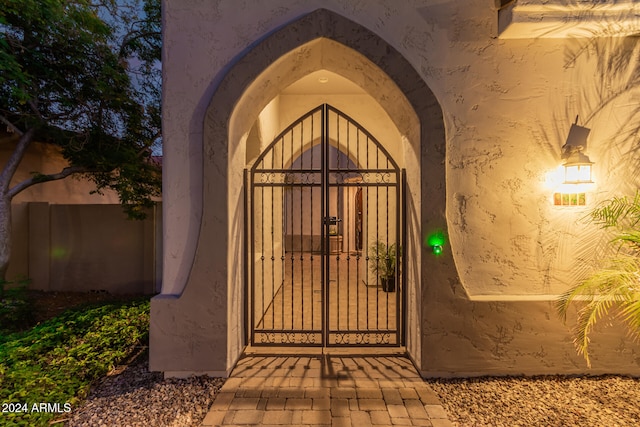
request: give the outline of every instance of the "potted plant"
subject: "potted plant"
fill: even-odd
[[[398,252],[396,244],[387,245],[385,242],[378,240],[369,246],[369,253],[370,269],[380,280],[382,287],[385,292],[394,292],[396,287],[396,267]]]

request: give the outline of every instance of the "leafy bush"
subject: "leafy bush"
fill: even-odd
[[[149,303],[147,299],[126,303],[111,303],[88,308],[71,310],[28,331],[0,337],[0,402],[26,404],[27,412],[3,413],[0,417],[5,426],[21,426],[48,425],[50,420],[62,414],[58,413],[32,411],[33,405],[42,403],[59,404],[58,410],[64,410],[64,404],[75,405],[85,397],[92,382],[106,374],[129,355],[135,348],[147,339],[149,319]]]
[[[588,349],[590,340],[589,336],[597,322],[612,313],[624,322],[632,336],[640,337],[640,190],[632,198],[624,197],[616,197],[603,203],[590,212],[588,220],[614,233],[610,244],[615,251],[613,255],[605,259],[600,267],[588,278],[562,295],[557,302],[558,311],[565,322],[568,309],[574,303],[579,304],[577,321],[574,331],[574,343],[579,354],[583,355],[589,367],[590,361]]]
[[[0,333],[4,334],[14,332],[24,325],[28,324],[31,310],[31,302],[28,297],[27,288],[28,280],[21,280],[14,282],[0,282]]]

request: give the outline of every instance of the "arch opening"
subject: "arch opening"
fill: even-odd
[[[400,169],[384,147],[374,136],[344,113],[327,104],[323,104],[302,116],[280,133],[258,158],[251,168],[246,186],[248,212],[246,229],[249,235],[250,245],[247,258],[249,311],[247,316],[251,331],[249,341],[252,346],[278,345],[297,346],[401,346],[404,341],[404,304],[405,290],[402,272],[402,187]],[[310,145],[310,141],[317,141],[319,136],[319,145]]]
[[[371,97],[401,135],[393,156],[407,169],[407,243],[403,251],[409,255],[405,271],[407,283],[407,351],[419,367],[422,359],[421,335],[422,303],[421,299],[422,271],[430,266],[421,249],[421,228],[444,225],[445,187],[444,159],[445,141],[442,113],[436,98],[409,62],[397,51],[373,32],[331,11],[319,9],[281,28],[260,41],[230,67],[212,97],[204,119],[202,221],[192,266],[180,296],[160,296],[152,302],[152,346],[150,362],[153,370],[191,372],[228,373],[240,355],[246,342],[243,316],[245,296],[244,282],[246,262],[242,262],[248,236],[242,231],[244,212],[243,172],[248,162],[263,150],[255,150],[255,144],[260,144],[266,127],[254,128],[256,120],[262,120],[265,108],[275,110],[275,104],[290,102],[283,90],[303,77],[320,70],[329,70],[352,81]],[[376,115],[354,118],[370,130],[367,120],[377,121]],[[178,330],[191,330],[187,346]],[[316,105],[320,93],[311,98]],[[431,201],[429,205],[422,204],[422,199]],[[290,108],[291,114],[297,114],[296,109]]]

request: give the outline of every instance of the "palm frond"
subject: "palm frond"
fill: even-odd
[[[629,246],[635,250],[640,250],[640,230],[634,230],[624,230],[619,233],[612,241],[621,243],[623,245]]]
[[[640,292],[640,259],[632,255],[621,254],[615,258],[610,259],[606,267],[598,270],[589,278],[563,294],[555,304],[559,313],[565,323],[569,307],[574,303],[582,304],[578,310],[577,320],[574,330],[574,344],[578,353],[584,356],[588,366],[591,366],[589,352],[590,335],[596,323],[608,315],[615,304],[619,310],[619,314],[627,324],[634,335],[640,336],[640,303],[638,299]]]
[[[640,293],[636,292],[630,299],[624,303],[621,310],[621,317],[626,324],[627,324],[630,335],[636,340],[640,340]]]
[[[573,341],[576,348],[576,351],[584,357],[588,367],[591,367],[591,364],[589,354],[589,346],[590,340],[589,336],[597,322],[608,314],[613,304],[611,300],[601,299],[603,300],[593,300],[590,302],[578,312],[578,317],[575,329],[575,337]]]
[[[588,216],[592,222],[605,228],[612,227],[626,226],[630,228],[635,227],[640,221],[640,191],[637,191],[635,195],[632,199],[626,196],[620,196],[604,201],[590,212]]]

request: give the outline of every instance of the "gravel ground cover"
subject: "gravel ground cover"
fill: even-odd
[[[440,398],[454,425],[458,427],[485,426],[503,427],[520,426],[598,426],[607,427],[640,425],[640,379],[615,376],[585,377],[546,376],[530,378],[499,378],[491,377],[468,379],[434,380],[428,381]]]
[[[117,370],[92,388],[86,401],[82,406],[75,408],[65,420],[55,425],[64,425],[70,427],[125,427],[184,427],[199,426],[206,415],[216,394],[224,382],[221,378],[198,377],[183,379],[164,379],[161,373],[148,372],[148,355],[143,353],[130,365]]]
[[[530,378],[515,377],[432,380],[427,381],[440,398],[454,425],[458,427],[567,426],[593,427],[640,426],[640,379],[615,376],[582,377],[546,376]],[[125,426],[184,427],[199,426],[223,383],[223,379],[202,377],[179,380],[175,379],[163,380],[162,374],[148,372],[147,354],[142,354],[133,364],[107,377],[93,388],[85,404],[73,411],[63,425],[71,427],[90,426]]]

